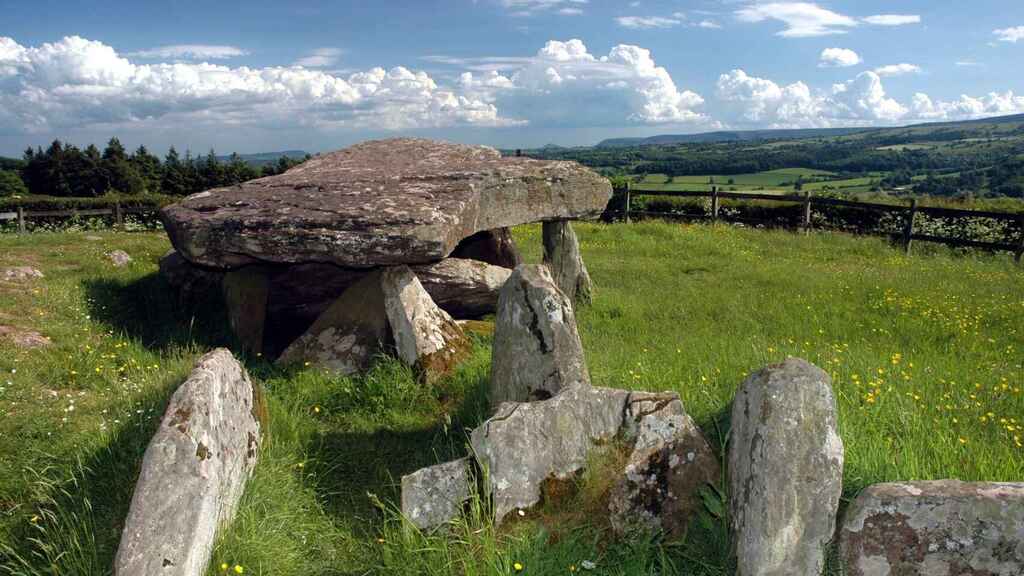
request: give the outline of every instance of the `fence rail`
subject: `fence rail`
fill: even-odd
[[[724,218],[721,214],[721,200],[746,200],[801,204],[803,208],[799,226],[806,231],[813,227],[812,214],[813,206],[832,206],[856,208],[876,212],[901,213],[904,223],[902,232],[891,235],[902,244],[905,251],[909,252],[914,241],[938,243],[959,247],[969,247],[995,251],[1008,251],[1014,253],[1017,263],[1021,262],[1024,255],[1024,213],[1012,213],[919,206],[916,199],[911,200],[909,206],[866,202],[813,196],[809,191],[801,195],[793,194],[777,195],[760,193],[724,192],[714,188],[710,191],[675,191],[634,189],[628,187],[624,190],[625,196],[624,210],[620,213],[628,223],[632,216],[644,216],[674,219],[710,219],[714,222]],[[924,234],[915,232],[918,214],[942,218],[982,218],[1019,223],[1020,238],[1015,242],[994,242]],[[632,196],[711,198],[711,215],[631,210]],[[728,221],[763,223],[767,221],[742,217],[729,217]]]
[[[159,209],[155,207],[135,206],[124,207],[118,202],[111,208],[87,209],[52,210],[26,210],[22,207],[18,207],[15,211],[0,212],[0,221],[16,220],[19,234],[27,231],[26,223],[29,218],[70,218],[92,216],[113,216],[117,227],[124,226],[124,216],[130,214],[143,214],[155,212]]]

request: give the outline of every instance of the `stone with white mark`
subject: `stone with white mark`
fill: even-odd
[[[472,475],[470,471],[471,462],[468,456],[457,460],[424,468],[401,478],[401,507],[403,515],[414,525],[421,529],[430,529],[445,525],[458,517],[471,494]]]
[[[258,389],[250,380],[245,370],[226,349],[218,349],[202,357],[186,381],[173,395],[158,430],[146,450],[114,564],[114,576],[160,575],[165,576],[197,576],[205,574],[217,532],[232,519],[257,459],[260,447],[262,405]]]
[[[728,461],[730,481],[730,502],[737,557],[737,575],[742,576],[820,575],[824,565],[824,550],[833,537],[836,513],[841,492],[843,461],[843,444],[837,433],[836,407],[829,376],[825,372],[803,360],[792,358],[781,364],[770,366],[750,376],[741,386],[733,403]]]

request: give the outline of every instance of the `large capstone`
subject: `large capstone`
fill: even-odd
[[[471,495],[472,479],[470,458],[466,457],[457,460],[424,468],[401,478],[401,509],[403,514],[412,524],[421,529],[435,528],[449,523],[461,513],[465,502]]]
[[[493,345],[490,390],[490,401],[495,406],[506,401],[527,401],[549,398],[565,387],[576,382],[589,384],[590,380],[576,323],[572,303],[556,286],[547,267],[540,265],[522,265],[513,272],[499,293],[497,315]]]
[[[479,232],[539,221],[598,218],[611,196],[610,181],[574,162],[504,158],[493,148],[414,139],[395,139],[367,142],[308,160],[284,173],[195,194],[162,210],[161,217],[174,247],[190,262],[213,267],[233,268],[252,263],[284,263],[325,262],[359,268],[435,262],[449,255],[462,240]]]
[[[820,575],[824,564],[824,549],[832,539],[842,482],[843,444],[837,433],[836,407],[829,376],[823,371],[801,359],[788,359],[784,363],[768,367],[752,375],[742,384],[733,403],[728,461],[731,495],[730,500],[739,576]]]
[[[231,520],[257,459],[261,443],[260,395],[244,369],[226,349],[218,349],[202,357],[187,380],[173,395],[158,430],[146,450],[114,564],[114,575],[121,576],[158,574],[168,576],[197,576],[205,574],[218,529]]]
[[[591,302],[593,289],[591,280],[581,256],[577,237],[568,221],[543,222],[542,231],[544,254],[544,262],[550,269],[557,286],[574,302]]]
[[[842,561],[848,576],[883,576],[908,575],[947,576],[1018,576],[1024,573],[1024,483],[968,483],[952,480],[876,484],[864,490],[846,512],[839,536]]]

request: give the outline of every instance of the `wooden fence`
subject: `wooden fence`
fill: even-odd
[[[14,211],[0,212],[0,221],[16,220],[18,232],[23,233],[27,232],[26,221],[33,218],[73,218],[82,217],[113,216],[116,227],[122,227],[124,223],[124,217],[129,214],[144,214],[156,212],[159,208],[151,206],[135,206],[123,207],[118,201],[113,207],[109,208],[56,210],[27,210],[20,206]]]
[[[832,206],[847,207],[885,213],[902,213],[903,223],[902,234],[895,235],[905,250],[909,252],[914,241],[941,243],[952,246],[976,248],[995,251],[1008,251],[1014,253],[1017,263],[1021,262],[1024,251],[1024,213],[1009,213],[920,206],[916,199],[911,200],[909,206],[864,202],[814,196],[808,190],[802,194],[776,195],[772,194],[737,192],[724,192],[714,188],[710,191],[687,191],[635,190],[628,187],[624,190],[625,198],[624,210],[620,213],[628,223],[633,215],[666,218],[705,218],[713,221],[726,220],[750,221],[749,219],[725,218],[720,211],[721,200],[726,199],[794,203],[802,205],[800,228],[807,230],[812,229],[812,211],[814,206]],[[1018,223],[1021,237],[1015,242],[993,242],[954,237],[947,237],[916,233],[915,228],[919,214],[945,218],[984,218]],[[710,215],[700,215],[665,212],[635,211],[631,209],[631,199],[633,195],[640,196],[711,198]]]

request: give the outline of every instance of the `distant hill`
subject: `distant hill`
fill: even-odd
[[[287,151],[266,152],[247,154],[239,154],[241,159],[254,166],[261,166],[275,163],[282,157],[286,157],[292,159],[300,160],[306,157],[307,152],[300,150],[285,150]],[[216,157],[223,162],[229,160],[230,155]]]
[[[787,140],[834,137],[868,133],[881,133],[911,129],[947,129],[962,126],[1024,124],[1024,114],[1014,115],[963,121],[927,123],[898,127],[803,129],[755,130],[739,131],[719,131],[695,134],[675,135],[659,135],[642,138],[616,138],[603,140],[595,146],[601,148],[700,143],[769,140]]]

